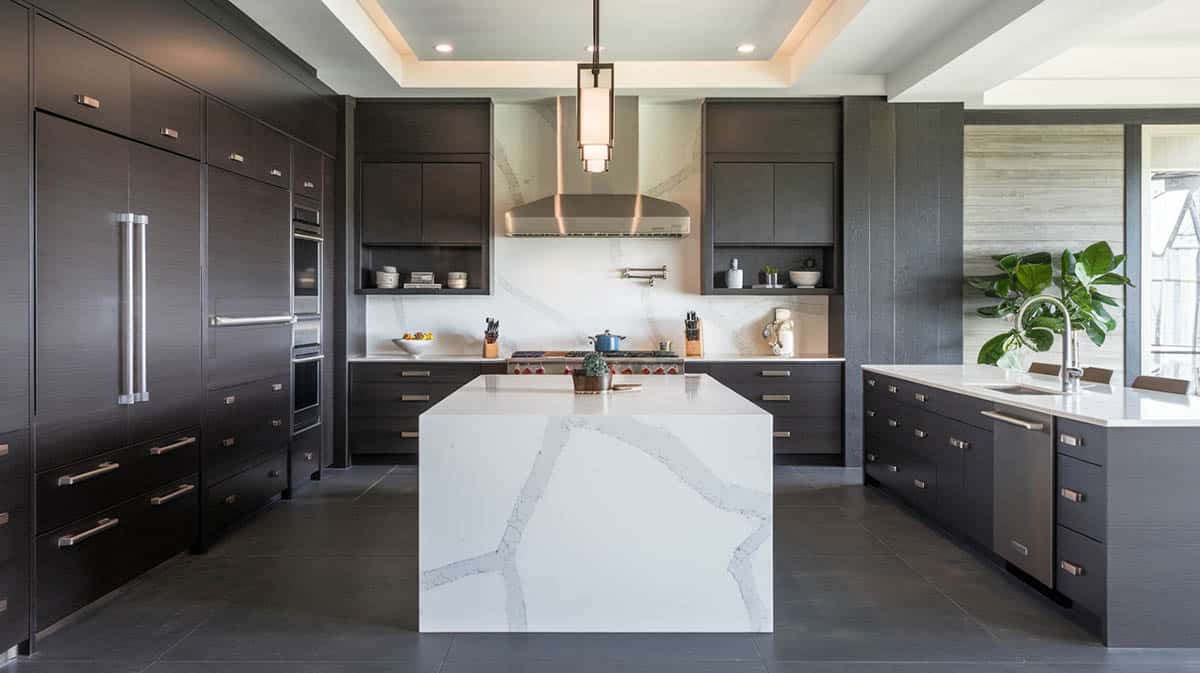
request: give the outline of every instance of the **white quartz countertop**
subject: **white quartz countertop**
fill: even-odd
[[[819,363],[832,362],[844,362],[844,357],[821,354],[798,354],[794,356],[785,357],[766,354],[739,354],[734,353],[708,355],[701,357],[687,357],[685,362],[704,363],[744,362],[749,363],[774,362],[800,363],[815,362]],[[485,358],[479,355],[461,354],[425,354],[418,358],[402,353],[394,354],[373,354],[348,357],[348,362],[378,362],[382,363],[403,362],[485,363],[490,362],[504,363],[508,355],[498,358]],[[612,357],[619,357],[621,353],[612,353]]]
[[[455,354],[423,354],[420,358],[401,353],[395,354],[376,354],[347,357],[348,362],[357,363],[394,363],[398,362],[405,363],[482,363],[493,362],[503,364],[506,358],[485,358],[479,355]]]
[[[814,362],[818,363],[839,362],[844,362],[846,358],[824,354],[800,354],[785,357],[767,354],[713,354],[700,357],[686,357],[686,363],[695,362],[699,363],[710,362],[714,363],[733,362],[777,362],[800,363]]]
[[[495,375],[481,376],[459,389],[425,412],[422,416],[465,415],[500,415],[554,417],[571,416],[664,416],[720,414],[729,415],[760,415],[768,413],[707,375],[685,375],[671,376],[614,376],[614,383],[642,383],[642,390],[596,394],[574,394],[572,376],[517,376]]]
[[[964,395],[1095,425],[1113,427],[1200,427],[1200,397],[1139,390],[1118,386],[1083,383],[1079,393],[1046,395],[1027,395],[1011,394],[991,389],[995,386],[1026,385],[1053,391],[1059,391],[1058,377],[1032,374],[983,365],[863,365],[864,370]]]

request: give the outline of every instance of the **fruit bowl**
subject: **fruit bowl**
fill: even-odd
[[[404,352],[417,358],[432,347],[434,343],[433,337],[427,338],[411,338],[396,338],[392,339],[393,343]]]
[[[789,280],[796,286],[802,288],[811,288],[815,287],[819,284],[821,276],[821,271],[789,271]]]

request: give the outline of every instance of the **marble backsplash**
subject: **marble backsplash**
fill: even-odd
[[[494,205],[496,228],[492,296],[367,296],[366,301],[367,353],[386,354],[398,352],[390,340],[410,331],[432,331],[438,336],[432,353],[473,354],[480,351],[486,316],[501,319],[501,350],[588,347],[586,336],[609,330],[629,337],[623,349],[652,349],[660,339],[671,339],[679,353],[683,348],[683,321],[686,311],[695,310],[703,320],[706,352],[748,354],[769,353],[760,331],[777,306],[793,309],[797,353],[827,353],[828,300],[824,297],[700,296],[701,115],[699,101],[639,102],[639,182],[642,193],[682,203],[692,215],[692,234],[681,240],[639,239],[512,239],[499,232],[508,208],[554,193],[556,185],[556,140],[554,101],[495,105]],[[621,268],[659,266],[668,266],[668,279],[649,287],[645,281],[621,279]]]

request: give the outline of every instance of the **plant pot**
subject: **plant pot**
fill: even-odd
[[[605,392],[611,388],[612,378],[611,372],[600,376],[590,376],[583,374],[572,374],[575,394],[597,394]]]

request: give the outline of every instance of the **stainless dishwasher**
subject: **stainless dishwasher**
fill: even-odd
[[[993,421],[994,452],[994,528],[993,551],[1046,586],[1053,588],[1054,526],[1054,465],[1053,418],[1047,415],[998,404],[993,409],[979,412]]]

